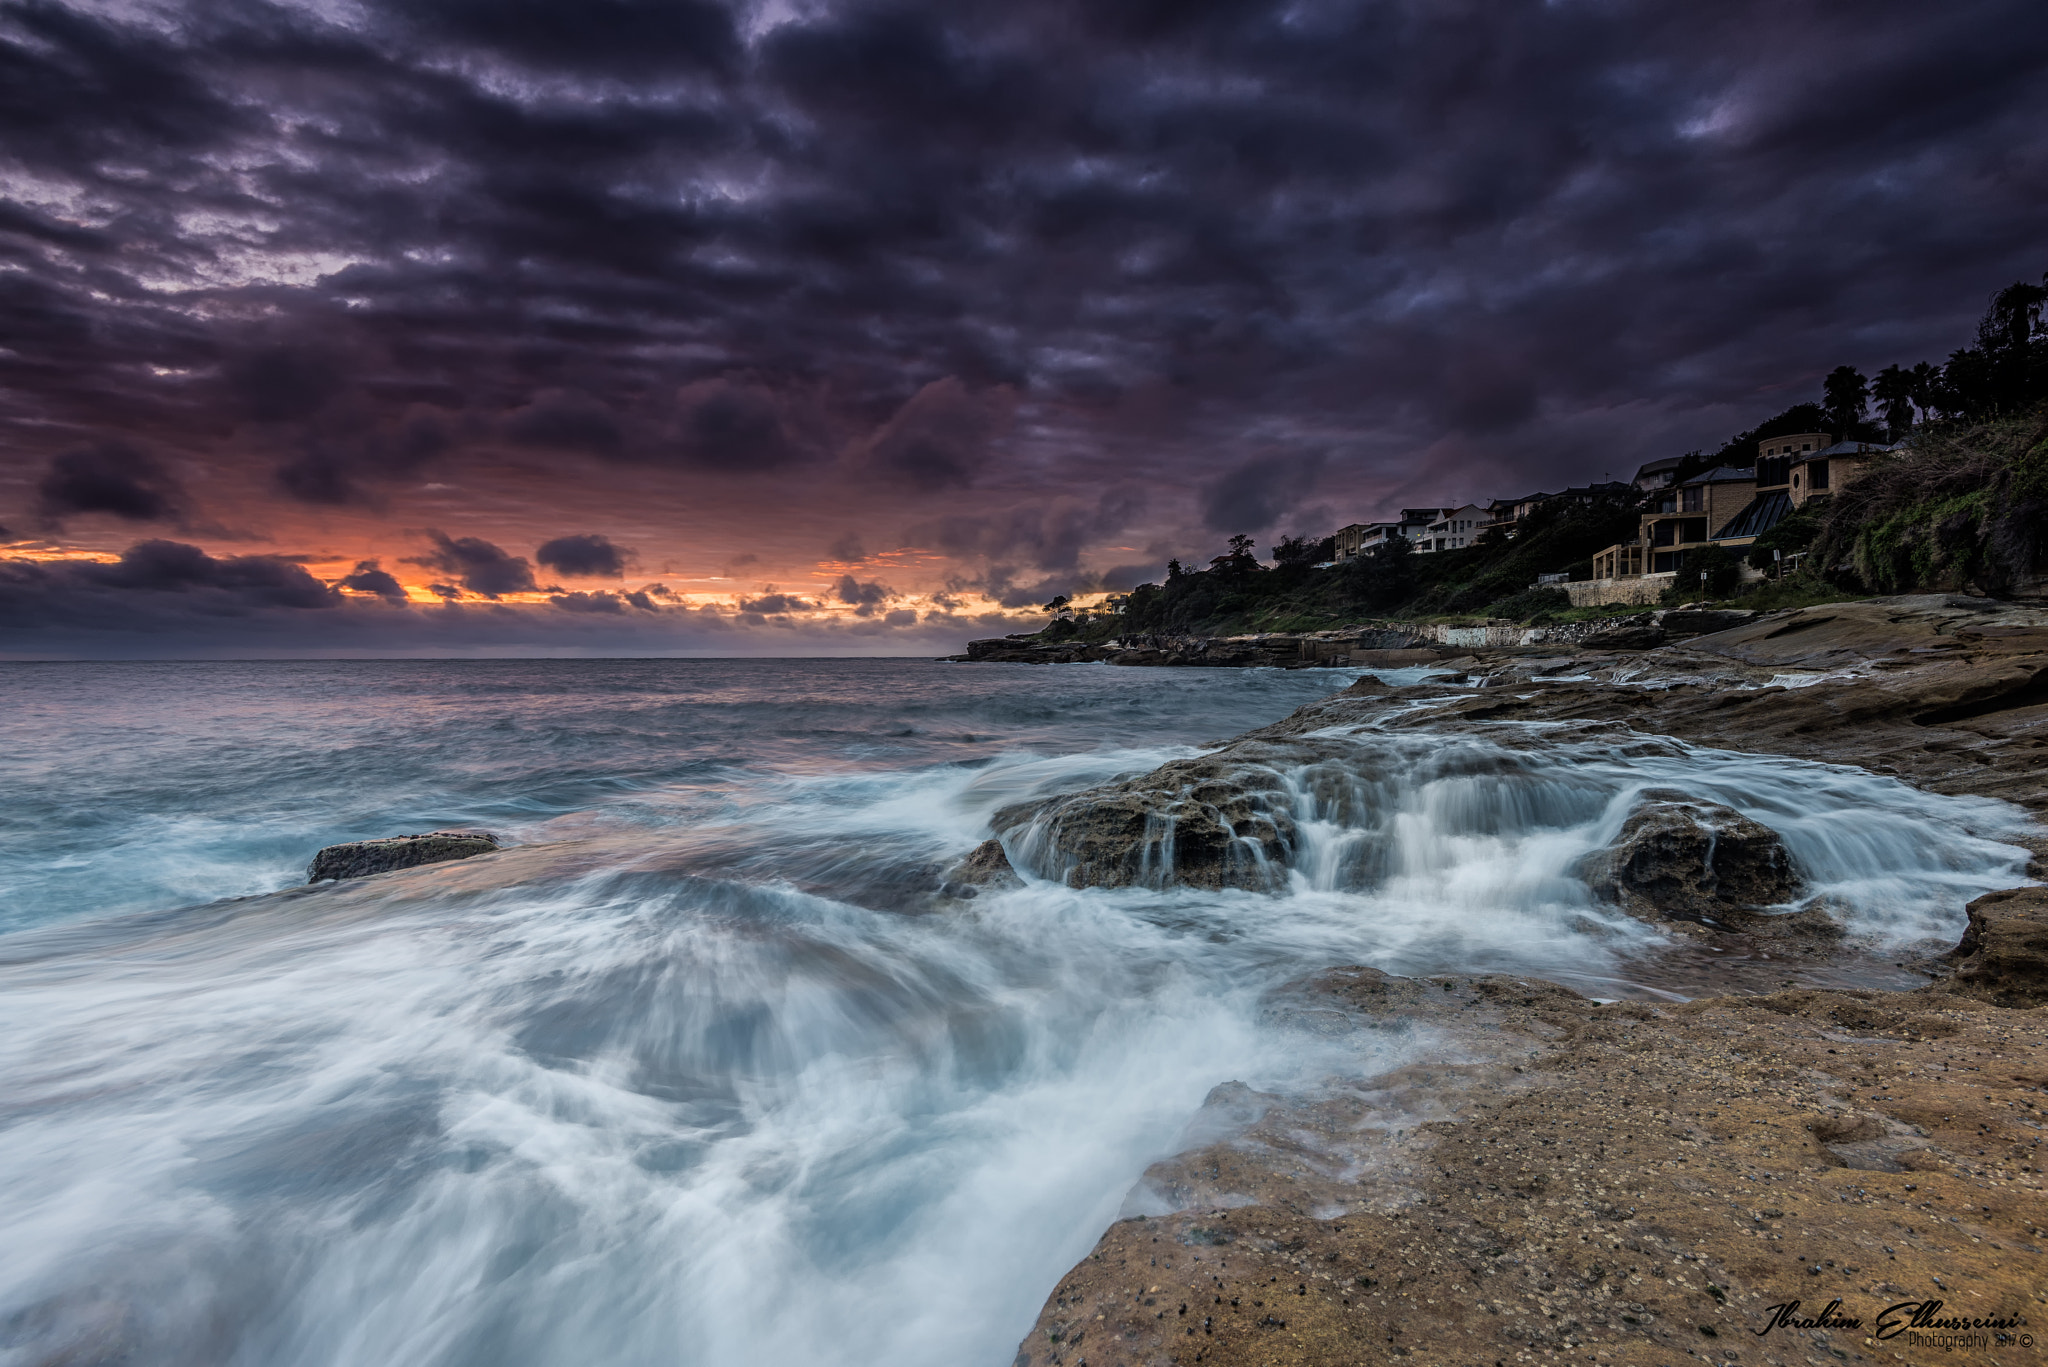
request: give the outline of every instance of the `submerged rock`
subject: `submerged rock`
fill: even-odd
[[[1297,835],[1290,800],[1278,773],[1260,765],[1206,758],[1173,762],[1141,777],[1070,795],[1004,808],[993,820],[1006,845],[1033,875],[1073,887],[1180,886],[1270,891],[1284,884],[1287,858]]]
[[[421,865],[463,859],[496,851],[500,847],[495,837],[487,833],[440,831],[326,846],[316,854],[308,870],[308,882],[357,878]]]
[[[1790,855],[1777,833],[1729,807],[1693,798],[1676,789],[1647,789],[1613,845],[1582,860],[1577,871],[1597,896],[1642,919],[1714,923],[1755,919],[1744,914],[1789,902],[1798,895],[1802,884]]]

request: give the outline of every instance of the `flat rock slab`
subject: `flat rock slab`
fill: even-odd
[[[1362,1363],[1455,1367],[1547,1363],[1645,1367],[1712,1362],[1774,1367],[1942,1361],[1938,1330],[1876,1339],[1887,1307],[1936,1305],[1939,1316],[2025,1320],[2007,1333],[2038,1336],[2043,1317],[2040,1120],[2048,1012],[2004,1009],[1935,989],[1904,993],[1796,990],[1675,1005],[1595,1004],[1553,984],[1497,977],[1401,980],[1353,967],[1302,985],[1291,1010],[1326,1039],[1430,1030],[1447,1045],[1382,1074],[1362,1047],[1359,1072],[1291,1097],[1218,1087],[1208,1110],[1239,1130],[1152,1167],[1141,1186],[1149,1212],[1118,1221],[1053,1290],[1015,1359],[1017,1367],[1176,1363],[1206,1367],[1355,1367]],[[2038,1362],[1984,1329],[1969,1362]],[[1840,1318],[1811,1324],[1833,1302]]]
[[[308,869],[308,882],[358,878],[405,868],[468,858],[498,850],[497,838],[487,833],[438,831],[327,846],[317,853]]]

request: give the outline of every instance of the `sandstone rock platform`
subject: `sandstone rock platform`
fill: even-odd
[[[1732,996],[1597,1003],[1555,984],[1509,977],[1392,978],[1367,967],[1332,969],[1275,994],[1274,1024],[1349,1043],[1355,1066],[1290,1095],[1262,1095],[1237,1082],[1213,1093],[1198,1146],[1149,1168],[1118,1221],[1054,1289],[1016,1355],[1019,1367],[1206,1363],[1219,1367],[1321,1367],[1366,1362],[1798,1365],[1964,1360],[2011,1365],[2038,1359],[2048,1333],[2048,889],[2029,885],[1976,898],[1963,940],[1910,991],[1817,988],[1802,981],[1837,949],[1822,927],[1806,926],[1809,954],[1757,965]],[[1578,727],[1632,744],[1691,743],[1860,766],[1938,793],[1992,795],[2048,818],[2048,611],[1982,600],[1929,595],[1772,614],[1673,648],[1472,651],[1443,662],[1456,675],[1404,688],[1370,679],[1203,757],[1219,771],[1350,725],[1454,733],[1506,721]],[[1717,937],[1757,935],[1744,916],[1796,929],[1758,910],[1794,881],[1767,829],[1749,830],[1687,795],[1650,795],[1589,875],[1637,913]],[[2035,827],[2031,877],[2047,875],[2048,829]],[[1741,857],[1723,865],[1720,837],[1733,837]]]

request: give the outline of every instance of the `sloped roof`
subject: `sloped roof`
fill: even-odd
[[[1681,487],[1723,482],[1750,481],[1755,480],[1755,472],[1753,468],[1739,468],[1722,466],[1696,475],[1682,482]]]
[[[1811,453],[1802,453],[1799,460],[1884,453],[1898,449],[1906,443],[1883,444],[1854,441],[1844,441]]]
[[[1777,525],[1792,511],[1789,495],[1781,489],[1756,496],[1710,539],[1717,540],[1757,536]]]
[[[1640,478],[1647,474],[1661,473],[1666,470],[1675,469],[1686,457],[1669,457],[1647,463],[1639,467],[1636,477]]]

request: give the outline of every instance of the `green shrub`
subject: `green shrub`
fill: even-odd
[[[1549,619],[1572,608],[1568,591],[1554,586],[1536,586],[1494,603],[1486,609],[1486,616],[1532,624],[1538,618]]]
[[[1704,599],[1722,599],[1730,596],[1740,583],[1740,563],[1725,547],[1708,545],[1686,553],[1685,561],[1672,582],[1661,592],[1660,601],[1666,607]]]
[[[1748,550],[1746,560],[1751,567],[1766,573],[1781,562],[1772,553],[1777,552],[1786,557],[1807,550],[1813,543],[1820,530],[1820,510],[1826,505],[1809,501],[1806,505],[1790,514],[1775,526],[1758,536]]]
[[[1919,429],[1910,447],[1879,458],[1831,498],[1821,512],[1810,563],[1816,571],[1838,584],[1884,594],[1972,587],[1997,596],[2040,570],[2048,517],[2048,427],[2039,415],[1982,424],[1943,424]]]

